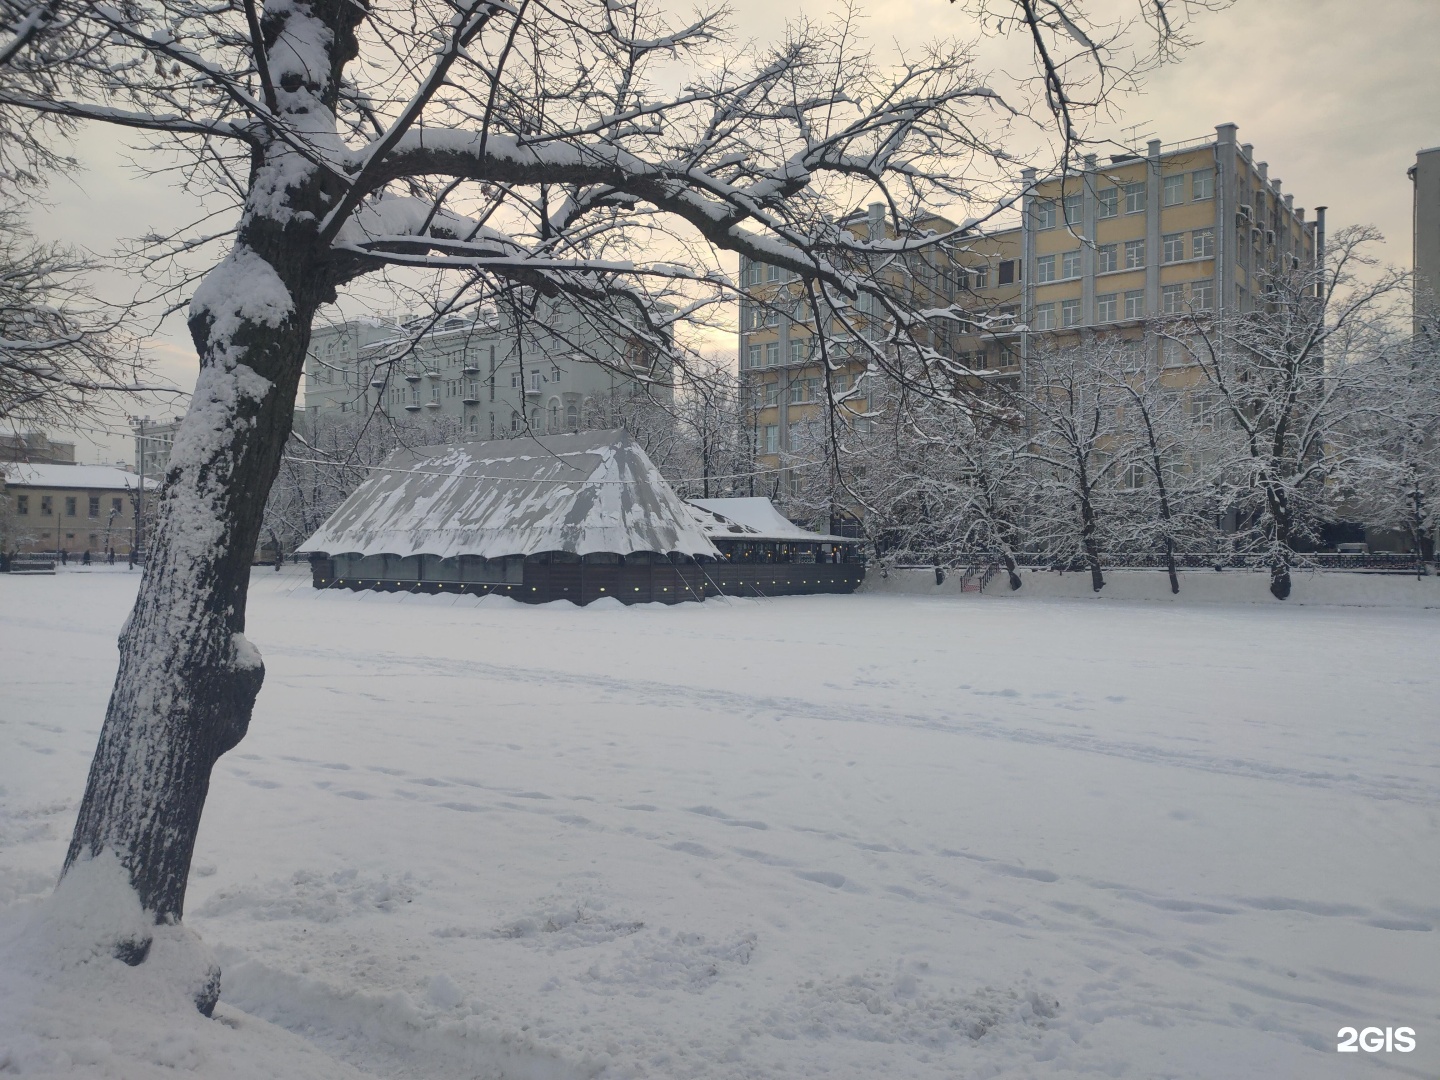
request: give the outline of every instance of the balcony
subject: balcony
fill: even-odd
[[[385,378],[377,377],[371,380],[369,384],[374,389],[379,390],[384,389],[387,384]]]
[[[442,406],[441,402],[437,400],[433,400],[426,402],[424,406],[426,409],[439,410]]]
[[[404,377],[406,381],[413,384],[420,382],[422,377],[419,373],[411,372],[407,372]]]
[[[480,374],[481,370],[479,367],[468,363],[462,367],[462,373],[466,376],[476,376]]]
[[[407,412],[416,412],[420,411],[421,407],[418,403],[407,403],[404,407]]]
[[[476,393],[471,393],[467,392],[462,398],[463,405],[478,405],[481,401],[481,397]]]

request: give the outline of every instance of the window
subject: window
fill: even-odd
[[[1077,298],[1061,301],[1061,325],[1067,327],[1078,325],[1081,319],[1081,301]]]
[[[1214,423],[1216,410],[1216,402],[1214,396],[1208,391],[1192,392],[1188,402],[1189,418],[1194,425],[1205,427],[1212,427]]]
[[[778,366],[780,363],[780,344],[778,341],[766,343],[765,348],[765,362],[766,366]]]
[[[1185,176],[1184,173],[1162,177],[1162,205],[1167,207],[1181,204],[1184,200],[1185,188]]]
[[[796,380],[789,385],[788,395],[788,399],[791,404],[799,404],[805,402],[805,386],[803,380]]]
[[[1197,310],[1207,310],[1213,307],[1214,299],[1214,286],[1211,280],[1191,282],[1191,306]]]
[[[838,394],[845,392],[849,385],[849,376],[843,372],[832,375],[831,380],[831,384],[834,392]]]
[[[778,382],[769,382],[764,385],[764,405],[768,407],[778,406],[780,385]]]
[[[1192,258],[1214,258],[1214,231],[1212,227],[1193,231],[1191,235],[1192,241]]]
[[[123,504],[121,498],[112,498],[111,503],[111,514],[118,514],[122,512]]]
[[[17,495],[16,500],[16,514],[22,516],[29,516],[29,495]]]
[[[780,315],[778,308],[774,307],[770,307],[765,310],[764,315],[765,326],[778,326]]]
[[[512,372],[511,383],[512,389],[521,387],[521,375],[519,371]]]
[[[88,499],[88,516],[91,518],[98,518],[100,514],[100,503],[101,501],[99,496],[90,496]]]
[[[552,399],[549,406],[549,416],[548,421],[551,432],[559,431],[560,407],[558,400]]]
[[[530,390],[539,392],[541,383],[541,373],[538,371],[532,371],[530,374]]]
[[[512,411],[511,426],[512,433],[518,432],[521,427],[521,417],[518,411]]]
[[[1169,263],[1183,261],[1185,257],[1185,240],[1183,232],[1182,233],[1166,234],[1162,237],[1162,263]]]
[[[776,265],[771,264],[766,266],[766,281],[776,281],[780,279],[781,273],[780,268]]]
[[[1101,219],[1112,218],[1118,216],[1118,188],[1110,187],[1097,191],[1097,217]]]
[[[1126,269],[1137,269],[1145,267],[1146,241],[1142,240],[1126,241],[1124,252]]]
[[[1015,262],[1012,260],[1003,260],[998,265],[998,284],[1002,285],[1013,284],[1015,281]]]
[[[50,496],[41,496],[41,516],[50,516],[53,512],[53,498]]]
[[[1125,319],[1138,319],[1145,317],[1145,295],[1144,290],[1131,290],[1124,293]]]
[[[1143,181],[1124,185],[1125,199],[1125,210],[1126,214],[1143,213],[1146,208],[1146,186]]]
[[[77,497],[65,497],[65,512],[66,516],[73,517],[77,515]]]
[[[767,454],[774,454],[778,453],[779,447],[779,429],[778,425],[766,425],[764,429],[764,452]]]
[[[1096,317],[1098,322],[1114,322],[1118,316],[1118,294],[1114,293],[1096,295]]]
[[[1115,243],[1097,247],[1097,273],[1105,273],[1112,272],[1118,269],[1118,247]]]
[[[1192,199],[1196,201],[1212,199],[1214,195],[1214,168],[1199,170],[1192,173]]]
[[[1076,249],[1062,254],[1062,276],[1066,279],[1073,279],[1081,276],[1082,253],[1080,249]]]
[[[470,435],[478,435],[478,416],[474,415],[470,415],[468,423],[468,431]]]
[[[579,415],[578,406],[572,404],[566,407],[566,425],[569,430],[574,431],[579,429]]]
[[[432,383],[431,390],[431,400],[438,403],[441,399],[441,385],[438,383]]]
[[[1037,305],[1031,329],[1038,331],[1050,330],[1055,327],[1055,305],[1051,303]]]
[[[1034,205],[1035,226],[1037,230],[1048,230],[1056,227],[1056,207],[1053,200],[1045,199],[1037,199]]]
[[[751,368],[757,368],[761,366],[762,360],[762,353],[760,344],[752,344],[747,346],[746,353],[746,358],[747,366]]]
[[[489,415],[489,438],[494,439],[496,435],[496,420],[495,415],[492,411]]]
[[[561,375],[561,371],[558,365],[551,364],[551,380],[557,382],[560,380]]]
[[[810,340],[806,339],[792,339],[789,343],[789,363],[794,364],[801,364],[806,362],[809,357]]]
[[[1063,202],[1064,218],[1067,225],[1078,226],[1082,221],[1082,196],[1079,192],[1065,196]]]
[[[970,269],[973,276],[973,288],[978,290],[989,288],[989,268],[988,264],[983,264]]]
[[[1036,263],[1036,272],[1035,279],[1037,283],[1046,283],[1056,280],[1056,255],[1047,255],[1037,258]]]
[[[1178,314],[1184,310],[1184,284],[1171,284],[1162,286],[1162,310],[1164,314]]]

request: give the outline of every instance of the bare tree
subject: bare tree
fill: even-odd
[[[1417,573],[1424,573],[1426,561],[1434,558],[1436,534],[1440,524],[1440,332],[1440,317],[1432,303],[1420,302],[1413,328],[1398,329],[1388,340],[1382,333],[1373,336],[1367,355],[1349,358],[1357,369],[1348,383],[1346,403],[1329,444],[1344,455],[1350,466],[1342,480],[1341,498],[1361,516],[1368,528],[1398,532],[1415,555]]]
[[[145,358],[121,322],[125,312],[93,299],[87,284],[95,263],[71,248],[37,243],[21,225],[16,211],[0,211],[0,420],[15,425],[69,426],[112,405],[112,394],[166,390],[145,380]]]
[[[1369,368],[1352,360],[1372,353],[1376,335],[1386,336],[1394,318],[1387,305],[1400,294],[1406,276],[1376,267],[1364,249],[1380,236],[1370,227],[1350,227],[1333,235],[1324,266],[1290,264],[1257,271],[1258,288],[1248,308],[1191,313],[1168,324],[1159,332],[1199,368],[1218,400],[1234,438],[1228,441],[1228,459],[1219,465],[1241,520],[1250,523],[1271,572],[1270,590],[1278,600],[1289,597],[1295,545],[1315,540],[1348,461],[1340,445],[1332,442],[1358,381],[1369,377]]]
[[[1031,388],[1022,402],[1029,425],[1029,442],[1020,456],[1030,464],[1027,524],[1031,542],[1064,567],[1078,561],[1089,571],[1093,590],[1098,593],[1105,585],[1101,556],[1102,518],[1122,459],[1116,454],[1124,399],[1093,349],[1078,344],[1059,346],[1048,344],[1036,350],[1026,373]]]

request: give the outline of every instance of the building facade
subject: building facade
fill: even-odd
[[[0,433],[0,462],[16,462],[36,464],[75,464],[75,443],[51,440],[44,432],[23,432]]]
[[[1416,163],[1406,171],[1413,184],[1413,265],[1416,281],[1417,322],[1423,310],[1430,304],[1440,304],[1440,146],[1417,152]]]
[[[3,499],[0,503],[0,544],[7,553],[66,553],[75,558],[88,551],[93,559],[114,551],[118,557],[127,557],[135,547],[137,509],[148,514],[161,484],[151,479],[144,482],[145,507],[139,506],[141,488],[139,475],[109,466],[50,464],[11,464],[3,466]]]
[[[892,262],[880,276],[887,288],[906,291],[907,306],[960,309],[966,319],[931,319],[923,342],[970,371],[966,379],[978,389],[989,381],[1023,390],[1029,358],[1088,332],[1129,338],[1146,365],[1171,370],[1177,387],[1195,381],[1179,346],[1144,331],[1154,318],[1219,309],[1247,311],[1263,304],[1266,278],[1277,269],[1298,269],[1323,259],[1324,206],[1309,220],[1249,144],[1238,144],[1235,124],[1221,124],[1212,135],[1171,144],[1151,140],[1143,150],[1113,155],[1103,163],[1091,155],[1064,176],[1023,175],[1025,190],[1014,225]],[[839,398],[839,420],[862,429],[883,409],[865,378],[866,359],[847,354],[846,334],[836,325],[829,379],[803,318],[793,318],[801,288],[776,267],[745,261],[741,266],[739,364],[744,404],[760,471],[774,478],[769,493],[798,494],[806,484],[830,401]],[[893,233],[878,202],[840,222],[860,238]],[[917,224],[922,229],[953,233],[953,224],[939,217]],[[851,321],[864,332],[871,315],[861,310]]]
[[[135,463],[137,472],[148,478],[162,480],[167,469],[175,436],[182,418],[176,417],[164,420],[154,421],[147,418],[132,418],[131,423],[135,441]]]
[[[647,392],[662,401],[670,399],[669,368],[650,351],[564,302],[543,300],[523,324],[490,310],[475,318],[447,318],[428,328],[419,320],[356,319],[315,329],[306,362],[305,410],[309,413],[380,413],[388,417],[444,419],[459,438],[488,439],[579,430],[596,426],[594,414],[615,399]]]

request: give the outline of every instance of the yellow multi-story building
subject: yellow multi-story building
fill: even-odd
[[[1038,333],[1131,330],[1138,334],[1146,321],[1164,316],[1224,308],[1245,312],[1262,302],[1266,276],[1277,268],[1312,264],[1323,249],[1324,207],[1309,221],[1248,144],[1237,144],[1235,124],[1218,125],[1213,136],[1172,144],[1150,141],[1145,151],[1114,155],[1103,165],[1092,155],[1073,174],[1039,179],[1031,171],[1024,174],[1027,192],[1022,205],[1023,260],[1026,268],[1022,305],[1021,364],[1034,346]],[[1167,364],[1157,340],[1150,342],[1155,364]]]
[[[1235,124],[1221,124],[1211,136],[1169,144],[1151,140],[1143,150],[1112,155],[1104,164],[1091,155],[1066,174],[1042,178],[1027,170],[1017,225],[946,245],[945,251],[891,259],[881,274],[887,288],[910,292],[910,307],[955,307],[977,315],[974,323],[932,319],[929,345],[976,372],[976,380],[1023,384],[1027,359],[1050,342],[1076,338],[1085,331],[1140,340],[1146,361],[1161,368],[1183,366],[1183,351],[1144,331],[1149,321],[1169,315],[1223,309],[1245,312],[1264,302],[1265,276],[1278,268],[1300,268],[1323,258],[1324,206],[1309,221],[1249,144],[1238,144]],[[800,286],[775,267],[748,261],[740,268],[747,298],[740,305],[740,379],[759,467],[783,478],[775,487],[782,495],[801,491],[807,455],[826,408],[825,372],[799,302]],[[868,364],[835,329],[830,388],[833,394],[849,391]],[[885,229],[885,204],[876,203],[840,222],[861,239]],[[870,399],[857,395],[840,406],[840,420],[863,426],[872,415]],[[938,216],[918,226],[953,234],[953,224]],[[864,333],[872,316],[862,309],[849,321]]]

